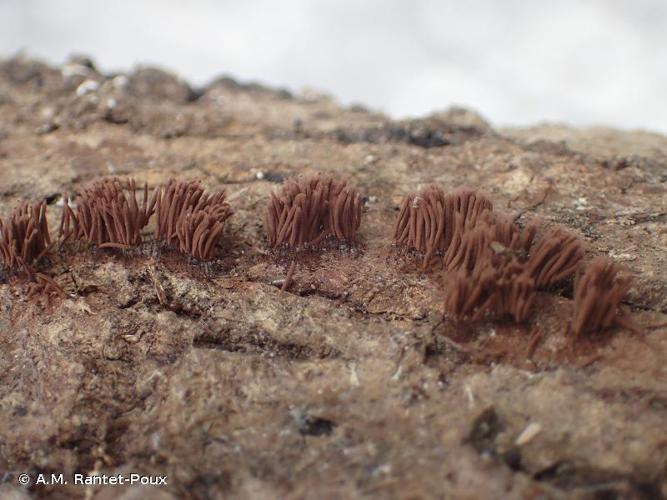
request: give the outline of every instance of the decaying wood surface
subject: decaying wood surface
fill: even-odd
[[[667,317],[667,138],[649,133],[547,126],[520,130],[494,130],[472,111],[453,110],[417,120],[395,121],[359,107],[344,109],[325,96],[298,96],[222,78],[203,89],[194,89],[167,73],[146,67],[124,75],[100,75],[88,60],[75,60],[59,69],[19,58],[0,63],[0,215],[4,220],[20,202],[47,203],[50,228],[58,228],[64,196],[108,176],[131,178],[153,190],[170,179],[199,180],[209,193],[225,190],[231,209],[219,258],[203,264],[153,240],[154,221],[145,228],[142,246],[125,250],[96,248],[82,241],[68,241],[38,270],[66,293],[44,302],[20,277],[2,275],[0,294],[0,495],[103,499],[125,494],[133,498],[539,498],[667,498]],[[403,197],[433,183],[448,192],[462,186],[483,189],[498,212],[523,224],[536,217],[547,227],[561,225],[580,237],[586,245],[586,261],[605,254],[627,269],[634,281],[624,306],[644,333],[637,334],[617,326],[598,336],[572,336],[572,280],[536,294],[533,315],[524,323],[443,321],[443,283],[422,270],[421,261],[392,247],[393,228]],[[287,292],[280,291],[293,258],[289,253],[272,251],[263,224],[271,194],[287,177],[318,172],[346,176],[365,198],[357,248],[343,245],[301,255]],[[169,476],[168,487],[19,486],[14,475],[21,473],[143,473]]]

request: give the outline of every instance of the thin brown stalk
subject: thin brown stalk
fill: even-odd
[[[283,283],[281,287],[281,292],[286,291],[289,287],[292,281],[293,275],[295,271],[296,267],[296,260],[292,260],[289,267],[285,278]]]
[[[67,295],[63,288],[52,278],[45,274],[41,273],[35,273],[33,282],[29,284],[26,296],[29,300],[45,298],[49,307],[51,304],[53,296],[54,297],[62,299],[66,298]]]

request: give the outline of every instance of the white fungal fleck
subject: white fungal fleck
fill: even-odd
[[[356,369],[356,364],[353,364],[350,368],[350,383],[353,387],[357,387],[361,384],[360,383]]]
[[[521,446],[526,444],[536,437],[540,433],[542,428],[540,424],[535,422],[531,422],[521,433],[517,438],[515,442],[515,446]]]
[[[581,211],[586,210],[588,206],[588,201],[586,197],[580,197],[575,200],[573,204],[575,209]]]
[[[123,75],[116,75],[112,80],[112,84],[115,88],[120,89],[124,88],[127,84],[128,80],[127,76]]]
[[[77,87],[76,92],[76,96],[82,96],[90,92],[96,91],[99,87],[99,82],[92,80],[86,80]]]
[[[86,76],[90,73],[90,69],[85,66],[75,63],[70,64],[66,64],[61,67],[61,74],[63,78],[67,79],[74,76]]]
[[[465,391],[468,398],[469,405],[471,408],[474,404],[475,400],[474,395],[470,387],[466,385],[465,387]]]

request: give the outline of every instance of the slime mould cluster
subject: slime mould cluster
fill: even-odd
[[[147,224],[154,211],[155,198],[148,204],[148,186],[144,185],[144,194],[141,206],[137,203],[136,194],[136,184],[134,180],[130,180],[124,183],[118,179],[105,179],[94,183],[75,197],[75,207],[73,211],[68,202],[65,203],[59,232],[59,236],[64,240],[71,238],[88,241],[100,248],[117,248],[126,249],[141,242],[141,231]]]
[[[0,261],[5,268],[24,273],[30,277],[34,275],[34,264],[51,250],[52,245],[49,232],[46,214],[47,208],[46,202],[44,201],[34,206],[24,202],[12,212],[5,222],[0,219]]]
[[[292,248],[315,245],[328,237],[355,243],[355,238],[361,222],[362,204],[361,196],[356,189],[347,185],[346,181],[337,181],[330,176],[321,174],[313,176],[287,180],[279,193],[272,193],[266,216],[266,227],[270,246],[288,245]]]
[[[462,189],[446,194],[436,185],[429,185],[418,194],[412,193],[404,197],[392,231],[395,246],[420,257],[422,270],[429,270],[443,282],[445,290],[444,313],[456,319],[509,319],[521,323],[531,315],[537,290],[547,289],[572,277],[580,267],[585,253],[582,241],[575,235],[562,228],[551,228],[540,234],[539,224],[531,223],[521,228],[511,219],[494,211],[492,202],[485,195],[470,189]],[[155,214],[155,239],[199,260],[209,260],[216,257],[226,221],[233,215],[224,190],[208,194],[198,181],[185,182],[172,179],[156,189],[151,198],[146,183],[140,191],[144,195],[138,201],[136,181],[113,178],[94,182],[74,197],[72,205],[66,197],[58,235],[61,243],[76,239],[103,248],[126,249],[141,243],[143,231]],[[287,179],[277,192],[272,193],[266,212],[265,225],[269,247],[297,250],[314,247],[326,239],[355,244],[361,222],[363,201],[357,189],[326,173]],[[53,278],[36,271],[38,262],[53,251],[46,215],[46,202],[34,206],[23,202],[5,221],[0,220],[0,265],[10,273],[22,274],[32,280],[27,295],[65,296]],[[575,282],[573,330],[576,336],[620,325],[637,330],[636,326],[620,308],[620,302],[631,287],[630,278],[608,258],[595,258]],[[283,290],[287,286],[299,254],[293,260]]]
[[[177,244],[180,252],[188,254],[200,260],[211,260],[214,256],[217,243],[224,230],[225,223],[233,214],[229,204],[225,200],[226,194],[223,190],[212,194],[206,193],[198,181],[182,182],[171,179],[167,185],[157,190],[154,197],[157,220],[155,234],[156,239],[165,241],[169,244]]]
[[[456,319],[509,318],[518,323],[526,320],[530,315],[537,291],[547,289],[573,276],[580,265],[585,253],[583,244],[577,236],[562,228],[549,228],[538,240],[539,225],[533,222],[521,229],[510,219],[493,211],[493,203],[482,194],[469,189],[460,189],[447,195],[437,185],[429,185],[418,194],[411,193],[404,197],[394,227],[394,243],[403,249],[422,256],[422,268],[427,269],[439,263],[442,270],[440,276],[445,288],[444,310],[446,314]],[[573,329],[576,334],[599,331],[615,324],[629,325],[619,308],[620,302],[630,288],[630,277],[617,277],[620,269],[605,258],[595,259],[579,283],[575,297],[575,319]],[[600,266],[607,270],[603,277]],[[590,287],[592,282],[604,284]]]

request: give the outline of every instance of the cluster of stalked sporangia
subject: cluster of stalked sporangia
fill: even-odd
[[[184,182],[171,179],[166,186],[159,188],[154,196],[157,222],[156,220],[155,238],[171,244],[178,243],[179,250],[200,260],[211,260],[215,255],[216,245],[222,235],[226,221],[233,213],[229,204],[225,201],[226,195],[225,190],[210,194],[206,193],[198,181]]]
[[[411,249],[424,254],[423,267],[427,268],[431,262],[431,258],[438,253],[444,253],[453,244],[457,245],[461,242],[455,240],[463,234],[465,225],[474,225],[478,217],[486,210],[492,210],[492,203],[484,196],[474,191],[467,189],[460,189],[447,197],[437,185],[428,185],[419,195],[412,193],[405,196],[401,205],[397,219],[394,225],[394,239],[397,244],[406,249]]]
[[[225,202],[225,191],[208,195],[197,181],[183,182],[172,179],[164,186],[157,188],[149,201],[147,183],[143,187],[143,198],[140,204],[136,197],[136,182],[131,179],[125,182],[115,178],[95,182],[74,198],[74,210],[66,200],[60,226],[59,236],[64,241],[72,238],[86,241],[100,248],[114,248],[127,249],[142,242],[141,233],[155,212],[157,217],[155,233],[156,239],[171,244],[177,243],[180,251],[201,260],[208,260],[214,257],[215,246],[223,232],[225,222],[232,214],[229,204]]]
[[[141,242],[141,231],[147,224],[154,210],[154,198],[149,204],[147,183],[143,189],[143,199],[141,205],[136,200],[136,184],[133,179],[123,182],[116,177],[95,182],[76,196],[74,200],[74,209],[71,208],[67,199],[64,206],[59,235],[64,240],[71,238],[84,240],[101,248],[117,248],[126,249]]]
[[[355,188],[348,186],[346,180],[339,181],[326,174],[316,174],[287,180],[278,192],[273,192],[267,209],[265,223],[269,245],[274,248],[281,247],[296,250],[314,247],[328,239],[352,244],[356,243],[356,234],[360,226],[363,202],[360,194]],[[296,267],[297,260],[293,258],[281,289],[286,290],[289,286]]]
[[[583,334],[596,332],[618,324],[632,331],[639,331],[639,328],[626,312],[620,309],[620,303],[631,287],[631,277],[623,272],[621,268],[606,257],[597,257],[592,260],[583,274],[579,276],[575,283],[574,302],[574,316],[572,324],[572,329],[575,335],[579,336]]]
[[[34,274],[34,264],[49,252],[52,247],[46,214],[47,206],[45,200],[37,205],[31,205],[27,203],[23,203],[12,212],[6,221],[0,220],[0,260],[2,267],[18,272],[23,272],[31,278]]]
[[[355,244],[356,234],[361,222],[362,204],[361,196],[355,188],[348,186],[346,181],[337,181],[331,175],[318,174],[309,176],[300,176],[295,179],[288,179],[278,193],[272,193],[266,216],[266,228],[270,246],[275,247],[283,245],[293,248],[316,245],[328,237]]]
[[[580,238],[561,227],[553,227],[541,232],[538,224],[530,223],[521,228],[511,219],[494,211],[492,202],[484,194],[463,187],[446,195],[438,185],[429,185],[418,194],[410,193],[402,200],[393,230],[394,243],[400,248],[421,256],[423,269],[439,272],[445,287],[444,311],[455,319],[508,318],[520,323],[529,317],[537,292],[567,280],[575,274],[584,256],[584,247]],[[79,240],[104,248],[126,249],[141,243],[143,231],[155,213],[155,239],[199,260],[210,260],[216,256],[226,222],[233,214],[224,190],[210,194],[196,181],[185,182],[172,179],[156,189],[150,199],[147,183],[138,191],[135,181],[112,178],[94,182],[76,195],[71,203],[69,197],[65,199],[59,232],[60,241]],[[326,239],[355,245],[361,221],[363,201],[358,190],[326,173],[288,179],[279,190],[271,194],[265,221],[269,247],[296,250],[315,248]],[[28,295],[63,296],[62,290],[53,279],[37,271],[37,262],[52,250],[46,215],[46,202],[33,206],[23,202],[4,222],[0,219],[0,265],[10,272],[22,273],[32,280]],[[576,335],[595,332],[617,324],[636,328],[618,306],[630,287],[630,278],[608,259],[594,259],[575,284],[573,331]],[[296,252],[282,289],[287,288],[298,256]],[[137,191],[143,192],[142,201],[137,201]]]
[[[446,314],[457,319],[510,318],[516,322],[523,322],[528,318],[538,290],[546,289],[573,277],[584,256],[584,247],[580,238],[560,227],[548,228],[538,239],[539,225],[533,222],[520,229],[509,217],[494,212],[492,202],[481,193],[463,188],[446,195],[437,185],[429,185],[418,194],[410,193],[403,199],[394,227],[394,241],[401,249],[413,251],[423,256],[422,267],[426,269],[438,264],[445,289],[444,309]],[[615,278],[616,268],[607,269],[606,274],[599,270],[600,264],[594,261],[575,293],[575,310],[574,331],[578,333],[599,331],[623,320],[617,307],[629,288],[629,282]],[[591,286],[594,277],[605,286]]]

